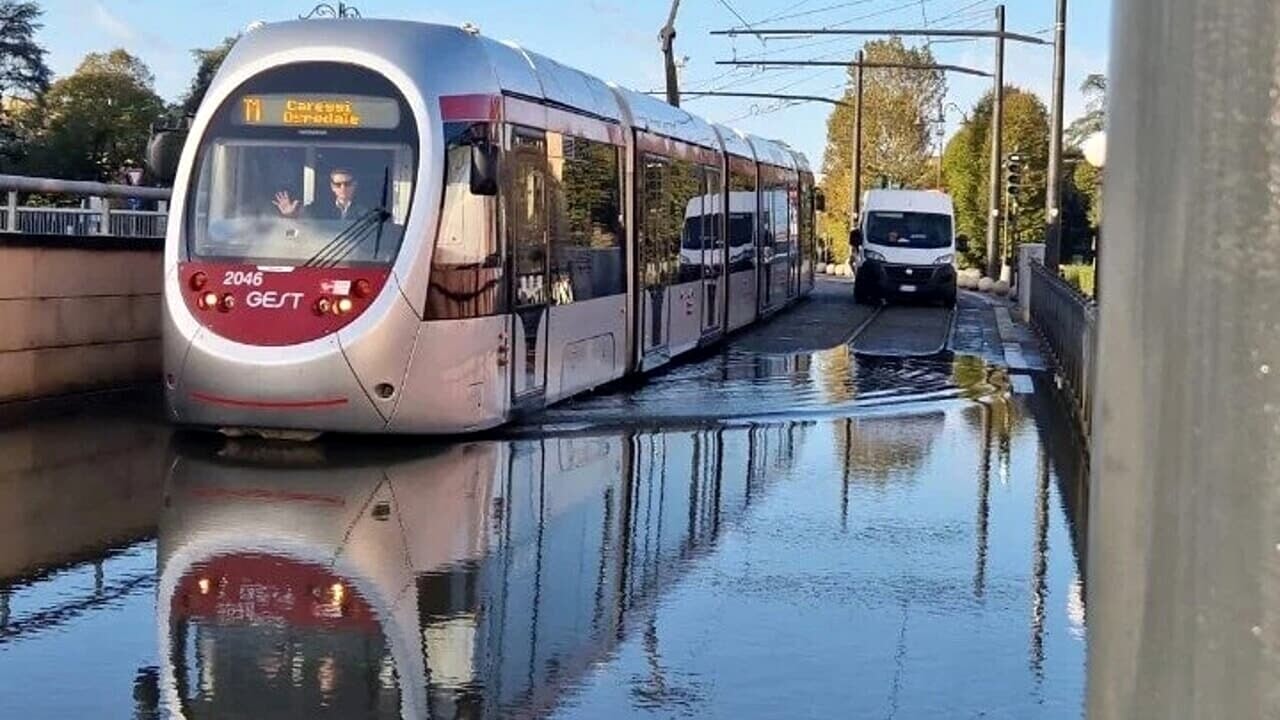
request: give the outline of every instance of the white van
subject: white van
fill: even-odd
[[[858,227],[851,232],[851,244],[856,253],[855,298],[860,305],[916,297],[938,300],[948,307],[954,307],[957,292],[955,258],[957,252],[967,249],[967,237],[955,235],[953,204],[949,195],[935,190],[872,190],[865,193]]]

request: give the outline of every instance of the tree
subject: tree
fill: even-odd
[[[43,11],[33,2],[16,2],[12,0],[0,0],[0,97],[20,93],[29,96],[37,96],[49,86],[51,73],[44,60],[45,50],[34,41],[35,32],[43,26],[38,21]]]
[[[971,237],[970,250],[964,255],[967,262],[982,268],[986,254],[985,240],[989,205],[989,177],[994,93],[988,92],[976,105],[944,151],[943,167],[945,185],[955,201],[958,231]],[[1049,139],[1048,112],[1043,102],[1032,93],[1012,86],[1006,86],[1004,104],[1003,147],[1005,155],[1021,155],[1023,167],[1021,188],[1010,210],[1016,207],[1012,245],[1040,239],[1043,222]],[[1004,172],[1002,167],[1001,180],[1003,193]]]
[[[0,0],[0,168],[8,167],[20,159],[22,145],[19,139],[19,129],[13,115],[12,109],[23,105],[46,90],[52,74],[45,62],[45,50],[35,42],[35,33],[43,26],[38,22],[43,11],[33,2],[17,2],[13,0]]]
[[[1089,249],[1101,226],[1102,218],[1102,169],[1093,166],[1082,160],[1075,167],[1067,193],[1077,193],[1079,202],[1085,210],[1086,218],[1083,225],[1073,228],[1075,239],[1072,246],[1082,251]],[[1090,74],[1079,88],[1087,98],[1086,113],[1068,126],[1064,139],[1067,146],[1077,153],[1081,144],[1092,135],[1105,130],[1107,82],[1106,76],[1099,74]]]
[[[30,151],[26,164],[29,173],[66,179],[111,180],[122,167],[141,163],[152,124],[164,114],[164,104],[152,88],[152,76],[145,64],[121,48],[105,54],[89,53],[73,74],[55,82],[39,102],[23,111],[20,121],[29,135]]]
[[[1101,74],[1089,74],[1080,86],[1080,90],[1086,97],[1086,113],[1071,123],[1064,134],[1065,144],[1070,147],[1078,147],[1090,136],[1105,129],[1107,82],[1106,76]]]
[[[881,182],[908,187],[928,185],[934,166],[930,151],[930,122],[946,89],[943,72],[900,69],[865,69],[864,73],[862,178],[864,188],[874,187]],[[843,99],[846,105],[837,107],[829,118],[827,143],[823,163],[823,189],[830,210],[822,215],[820,233],[831,240],[835,262],[847,262],[851,254],[848,243],[849,213],[852,207],[851,186],[856,68],[850,66]],[[900,37],[868,42],[864,47],[865,61],[929,64],[936,62],[928,47],[906,47]]]
[[[180,101],[179,112],[180,116],[190,116],[196,113],[215,75],[240,35],[226,37],[221,43],[211,48],[191,50],[197,64],[197,68],[188,90]]]

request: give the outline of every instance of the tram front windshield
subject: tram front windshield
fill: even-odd
[[[201,145],[188,218],[188,252],[201,259],[293,266],[334,267],[391,263],[398,253],[409,211],[417,160],[417,134],[406,102],[389,82],[370,71],[336,63],[313,63],[279,68],[249,80],[220,107]]]

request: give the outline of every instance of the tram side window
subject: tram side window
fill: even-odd
[[[547,187],[551,241],[551,299],[556,305],[619,294],[626,292],[625,235],[622,222],[621,183],[619,149],[613,145],[552,133],[548,133],[549,178]]]
[[[816,255],[816,249],[814,231],[814,189],[811,178],[804,177],[800,186],[799,231],[800,243],[807,261],[812,262]]]
[[[704,277],[712,278],[720,275],[724,245],[721,236],[723,205],[723,190],[720,171],[710,167],[704,167],[704,194],[703,199],[704,215],[702,247],[704,251],[703,262]]]
[[[516,306],[535,305],[548,302],[546,283],[547,249],[547,225],[545,192],[547,171],[546,141],[543,131],[510,126],[502,174],[501,197],[507,236],[514,267],[514,284],[513,299]]]
[[[644,224],[641,242],[641,278],[646,287],[698,280],[701,276],[702,254],[703,179],[700,165],[687,160],[647,154],[644,159]]]
[[[757,209],[756,184],[754,175],[735,171],[730,174],[729,222],[730,264],[730,273],[753,269],[755,265],[754,229]]]
[[[644,231],[641,244],[641,279],[646,287],[664,286],[676,282],[681,240],[684,232],[686,206],[676,201],[675,190],[677,172],[671,159],[648,154],[645,158],[644,183],[645,219]]]
[[[800,252],[800,216],[799,203],[800,193],[799,186],[795,183],[789,183],[786,187],[786,197],[789,215],[788,234],[789,241],[796,252]]]
[[[775,258],[785,258],[790,253],[789,222],[789,201],[787,195],[787,187],[785,183],[774,180],[769,183],[768,196],[769,210],[770,235],[773,245]]]
[[[470,184],[472,145],[491,142],[491,127],[484,123],[453,122],[445,124],[445,176],[444,195],[427,296],[427,314],[429,319],[459,319],[506,313],[503,254],[496,227],[495,198],[472,195]]]

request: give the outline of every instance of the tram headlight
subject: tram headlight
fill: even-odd
[[[217,306],[219,301],[218,295],[213,292],[207,292],[201,295],[198,303],[201,309],[209,309]]]
[[[372,295],[372,285],[367,279],[359,279],[354,282],[352,289],[353,295],[357,298],[362,299]]]
[[[326,296],[322,296],[315,301],[314,308],[315,312],[319,315],[324,315],[330,312],[332,308],[332,301]]]
[[[208,279],[206,273],[198,271],[191,276],[189,280],[189,285],[191,289],[198,292],[204,288]]]
[[[338,314],[345,314],[349,312],[353,309],[353,303],[351,299],[347,297],[343,297],[336,301],[336,310]]]
[[[223,295],[218,305],[218,309],[223,312],[228,312],[235,306],[235,298],[229,293]]]

